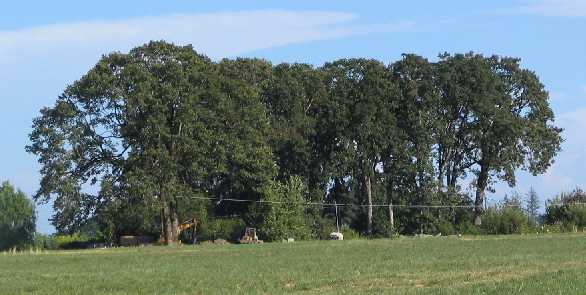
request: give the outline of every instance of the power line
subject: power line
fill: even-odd
[[[200,197],[195,197],[195,196],[190,198],[194,199],[209,200],[221,202],[225,201],[228,202],[247,202],[251,203],[268,204],[292,204],[296,205],[317,206],[342,207],[382,207],[409,208],[421,209],[430,208],[475,208],[475,205],[416,205],[394,204],[364,204],[342,203],[333,204],[329,203],[309,202],[293,202],[281,201],[259,200],[238,199],[230,198],[222,198]],[[521,207],[521,205],[504,205],[507,207]]]

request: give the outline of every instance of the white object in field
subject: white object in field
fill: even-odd
[[[343,234],[339,232],[332,232],[330,235],[330,239],[333,240],[343,240]]]
[[[283,239],[282,242],[285,243],[291,243],[295,241],[294,238],[286,238],[288,239]]]

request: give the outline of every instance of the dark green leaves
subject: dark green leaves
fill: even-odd
[[[20,248],[32,243],[35,231],[35,224],[36,216],[35,207],[33,203],[23,192],[15,190],[15,188],[7,182],[0,184],[0,251],[15,247]]]
[[[490,189],[490,183],[500,179],[514,184],[518,168],[541,174],[549,167],[560,148],[560,129],[553,125],[554,116],[548,102],[548,95],[535,73],[522,68],[516,58],[486,57],[475,54],[445,54],[435,63],[410,53],[389,66],[373,59],[341,59],[317,68],[304,64],[281,64],[275,66],[265,60],[244,58],[215,62],[195,52],[191,46],[178,46],[163,42],[150,42],[125,54],[115,53],[105,56],[85,75],[68,87],[51,108],[45,108],[34,121],[28,151],[38,156],[42,173],[41,186],[34,198],[41,201],[53,200],[56,211],[53,221],[60,231],[73,231],[94,218],[113,234],[159,230],[166,239],[174,240],[177,233],[171,232],[179,219],[220,215],[248,215],[251,203],[209,202],[190,197],[231,198],[253,201],[268,198],[267,192],[291,179],[297,179],[308,187],[301,196],[306,200],[329,202],[336,200],[354,204],[391,203],[406,205],[471,204],[460,188],[471,175],[476,175],[477,205],[481,206],[485,190]],[[397,216],[398,227],[410,232],[425,220],[442,220],[441,214],[406,211]],[[357,230],[371,232],[374,213],[365,206],[341,214]],[[331,213],[311,209],[315,217]],[[387,211],[375,213],[380,223]],[[390,228],[376,223],[374,228]]]

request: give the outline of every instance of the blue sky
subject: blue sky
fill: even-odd
[[[586,185],[586,175],[582,167],[586,160],[586,67],[586,0],[438,1],[216,1],[191,0],[149,1],[28,1],[22,0],[3,3],[0,16],[0,127],[3,131],[0,146],[0,180],[8,180],[30,195],[38,189],[39,167],[35,158],[24,151],[32,121],[42,106],[50,106],[67,85],[85,73],[103,54],[113,51],[125,51],[153,39],[163,39],[181,44],[192,43],[197,50],[215,59],[239,56],[262,57],[275,62],[305,62],[317,65],[339,58],[352,57],[373,57],[388,63],[399,59],[402,53],[416,53],[434,60],[440,52],[474,52],[520,57],[525,67],[535,70],[549,91],[558,126],[565,128],[563,150],[552,167],[545,175],[534,177],[520,171],[517,188],[512,189],[503,184],[495,184],[496,192],[490,198],[497,199],[513,190],[524,193],[533,185],[544,201],[559,192]],[[51,213],[50,205],[39,206],[38,231],[53,232],[48,220]]]

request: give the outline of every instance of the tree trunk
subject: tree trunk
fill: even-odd
[[[389,219],[390,225],[392,230],[394,231],[394,214],[392,204],[393,203],[389,204],[388,208],[389,212]]]
[[[162,204],[163,208],[163,218],[164,230],[163,228],[164,234],[164,242],[167,246],[168,245],[173,243],[173,234],[171,218],[170,213],[170,209],[166,199],[164,199]]]
[[[474,224],[479,227],[482,223],[481,220],[481,216],[484,211],[483,205],[485,197],[485,192],[488,182],[488,168],[485,164],[481,164],[481,169],[477,181],[476,190],[476,194],[474,212]]]
[[[455,190],[459,174],[458,173],[458,167],[455,165],[457,164],[452,164],[452,168],[450,173],[449,188],[451,188],[454,192]]]
[[[163,242],[167,245],[174,244],[178,239],[178,235],[177,231],[178,225],[178,220],[175,208],[171,205],[163,189],[161,189],[160,198],[162,209],[162,224]]]
[[[446,185],[450,190],[452,187],[451,185],[452,181],[452,165],[453,164],[449,163],[446,168]]]
[[[160,214],[160,219],[161,217],[160,224],[160,233],[159,242],[161,243],[165,243],[166,245],[166,230],[165,232],[166,224],[165,215],[163,207],[161,207]]]
[[[175,243],[179,242],[179,233],[180,235],[179,228],[179,223],[176,206],[170,206],[171,210],[170,215],[171,219],[172,231],[172,238],[173,236],[172,242]]]
[[[365,175],[364,178],[367,197],[367,201],[368,205],[367,210],[367,234],[370,235],[372,234],[373,214],[372,203],[372,190],[371,181],[370,177]]]

